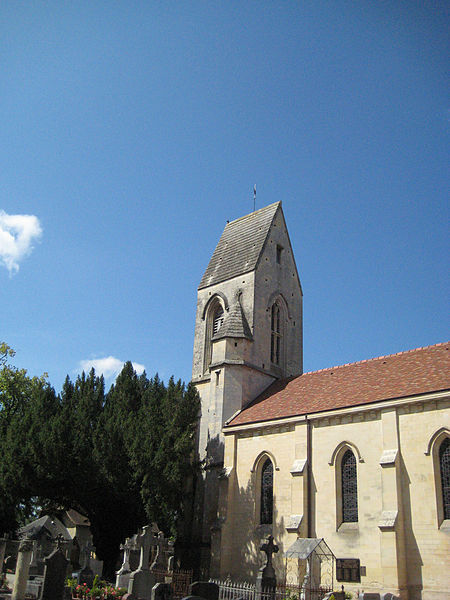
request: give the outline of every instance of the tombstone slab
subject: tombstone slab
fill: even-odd
[[[0,538],[0,574],[3,570],[3,565],[5,556],[6,546],[7,540],[4,538]]]
[[[158,583],[152,587],[151,600],[172,600],[173,595],[172,590],[170,584],[164,583]]]
[[[195,582],[190,585],[189,589],[191,596],[198,596],[203,598],[206,600],[218,600],[219,594],[219,586],[212,582],[198,581],[200,582]]]
[[[77,580],[79,584],[86,584],[91,589],[94,578],[94,573],[90,565],[91,561],[91,553],[94,548],[89,541],[84,545],[84,550],[85,562],[83,568],[78,572],[77,576]]]
[[[44,579],[41,597],[40,600],[64,600],[64,596],[65,580],[68,561],[60,547],[57,547],[49,556],[44,559],[45,566],[44,571]]]

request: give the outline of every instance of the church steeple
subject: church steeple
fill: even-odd
[[[215,342],[225,338],[244,338],[253,344],[241,344],[240,356],[231,351],[234,366],[240,358],[247,368],[258,371],[260,384],[250,385],[250,393],[259,393],[261,385],[269,385],[270,381],[266,377],[276,378],[302,373],[302,319],[301,308],[302,294],[300,284],[280,201],[227,224],[198,287],[198,304],[194,347],[193,380],[200,383],[210,378],[210,367],[221,361],[226,365],[227,357]],[[222,312],[220,330],[214,326],[214,316],[217,310]],[[240,407],[253,398],[243,397]]]
[[[223,439],[222,428],[231,417],[255,398],[276,379],[300,374],[302,370],[302,292],[282,209],[281,202],[277,202],[227,224],[198,287],[198,294],[192,378],[201,396],[201,412],[198,436],[198,455],[207,465],[203,485],[199,485],[203,499],[199,501],[202,507],[201,542],[205,547],[210,543],[211,527],[215,518],[215,505],[218,495],[218,479],[223,462]]]

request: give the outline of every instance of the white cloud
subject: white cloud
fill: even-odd
[[[89,372],[93,367],[97,375],[104,374],[105,379],[116,378],[121,371],[125,363],[116,357],[110,356],[107,357],[94,359],[80,360],[80,368],[86,372]],[[132,364],[134,369],[138,375],[142,374],[145,369],[145,366],[134,362]]]
[[[32,242],[40,238],[42,234],[42,229],[38,218],[33,215],[10,215],[0,209],[0,263],[8,269],[10,275],[19,270],[19,262],[33,250]]]

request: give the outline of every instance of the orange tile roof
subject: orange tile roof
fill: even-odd
[[[449,342],[395,354],[307,373],[293,378],[276,381],[227,424],[233,426],[321,412],[372,403],[390,399],[395,399],[450,389],[450,375]]]

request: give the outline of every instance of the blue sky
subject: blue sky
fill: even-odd
[[[253,184],[257,184],[257,209],[281,199],[304,291],[304,369],[309,371],[448,340],[448,223],[450,101],[448,90],[448,2],[214,2],[23,2],[3,0],[0,4],[0,280],[1,300],[0,337],[17,350],[15,364],[36,375],[45,371],[58,391],[67,373],[72,378],[96,359],[110,381],[123,360],[130,360],[163,377],[190,379],[197,286],[227,221],[253,211]]]

